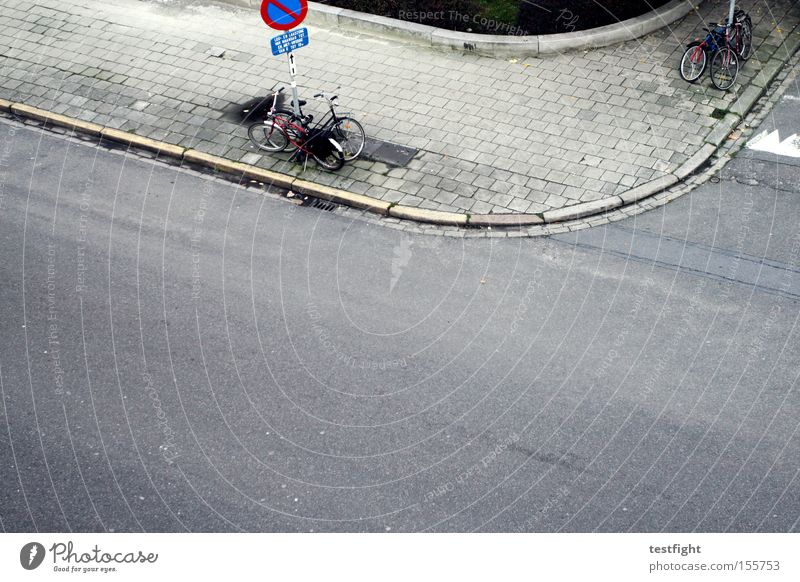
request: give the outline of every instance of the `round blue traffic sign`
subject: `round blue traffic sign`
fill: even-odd
[[[301,23],[307,15],[308,9],[308,5],[307,0],[263,0],[261,6],[261,17],[268,26],[274,29],[283,31],[292,29]]]

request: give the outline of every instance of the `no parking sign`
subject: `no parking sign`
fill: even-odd
[[[308,10],[307,0],[262,0],[260,12],[261,17],[270,28],[282,31],[289,31],[299,25],[306,17]],[[296,73],[296,64],[291,51],[308,45],[308,36],[306,28],[274,37],[271,42],[273,55],[286,54],[290,72],[293,100],[292,104],[295,115],[299,115],[299,98],[295,79]]]
[[[308,10],[308,5],[307,0],[263,0],[261,6],[261,17],[268,26],[274,29],[283,31],[292,29],[300,24],[306,17]]]

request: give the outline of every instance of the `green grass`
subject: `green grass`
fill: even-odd
[[[513,25],[517,22],[517,17],[520,1],[518,0],[476,0],[483,8],[483,13],[486,18],[501,22],[505,22]]]

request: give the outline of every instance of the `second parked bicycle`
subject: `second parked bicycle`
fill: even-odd
[[[355,159],[363,152],[366,141],[365,132],[361,124],[347,113],[337,113],[338,95],[321,92],[312,97],[325,100],[329,110],[320,125],[331,127],[332,133],[337,142],[342,146],[346,163]],[[295,114],[293,110],[281,107],[275,108],[275,115],[283,117],[291,123],[300,125],[305,128],[309,128],[314,119],[312,114],[303,114],[302,107],[308,103],[304,100],[299,100],[298,105],[299,116]]]
[[[252,143],[261,150],[272,152],[279,152],[288,148],[290,144],[296,149],[291,158],[313,157],[320,166],[329,170],[338,170],[345,164],[344,150],[339,142],[335,139],[334,128],[330,122],[310,127],[310,122],[305,126],[294,121],[280,112],[277,107],[278,96],[284,91],[283,86],[272,93],[273,99],[272,105],[264,120],[250,125],[248,129],[248,135]]]

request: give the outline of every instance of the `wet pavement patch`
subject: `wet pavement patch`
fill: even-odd
[[[240,124],[251,123],[263,118],[270,109],[272,102],[272,96],[268,95],[261,97],[256,97],[241,104],[233,103],[222,110],[222,118],[232,122]],[[278,106],[281,106],[280,101]]]

